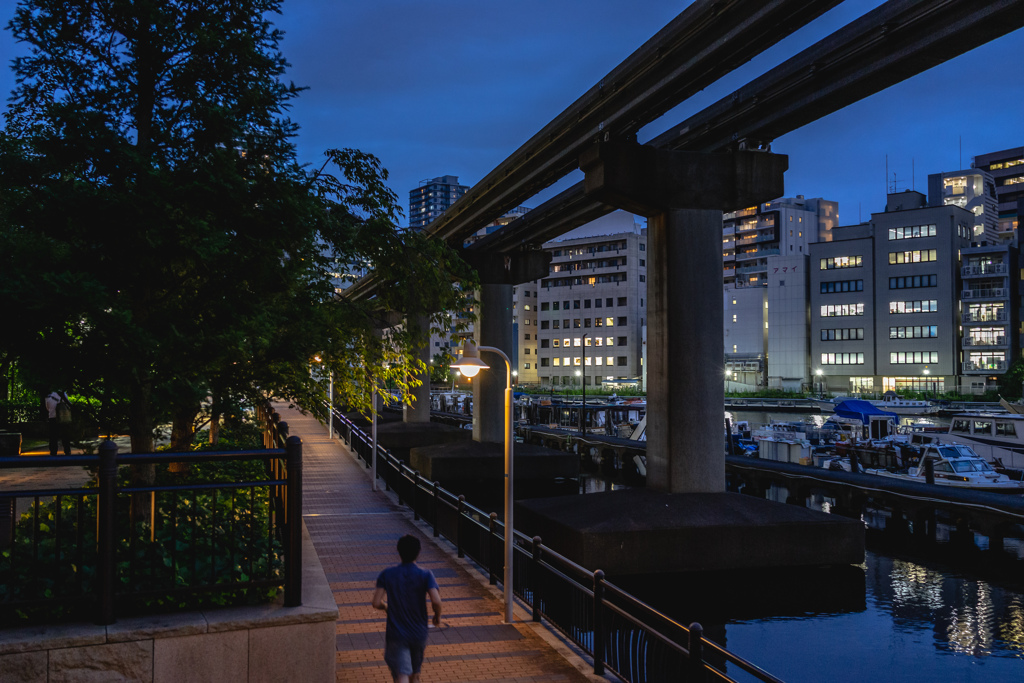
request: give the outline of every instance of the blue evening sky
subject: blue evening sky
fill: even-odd
[[[285,0],[277,25],[287,32],[282,49],[292,65],[290,78],[307,87],[290,113],[301,129],[297,143],[301,160],[318,166],[324,148],[355,147],[377,155],[391,174],[390,183],[406,208],[409,190],[425,179],[450,173],[471,186],[686,7],[688,2],[657,0],[631,3],[602,0],[449,0],[441,4],[407,0]],[[1024,32],[1018,31],[775,141],[773,151],[790,155],[786,195],[822,196],[839,201],[841,224],[853,223],[884,207],[886,157],[900,187],[926,191],[926,174],[969,167],[973,155],[1024,145]],[[877,0],[849,0],[645,129],[639,139],[646,141],[881,3]],[[20,49],[6,32],[0,39],[0,62],[7,65]],[[0,21],[5,23],[13,14],[15,0],[0,0]],[[0,72],[0,91],[9,92],[14,82],[8,69]],[[534,206],[554,192],[550,190],[525,204]],[[577,172],[555,190],[581,178]]]

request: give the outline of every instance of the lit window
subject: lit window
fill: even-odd
[[[733,314],[732,318],[732,322],[735,323],[737,322],[737,314]]]

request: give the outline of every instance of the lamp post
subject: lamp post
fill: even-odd
[[[581,388],[584,393],[583,406],[581,409],[579,419],[579,429],[580,433],[583,433],[584,410],[585,408],[585,389],[582,389],[583,385],[583,381],[582,374],[581,370],[575,370],[575,376],[580,379],[581,383]]]
[[[824,389],[823,370],[819,368],[815,373],[818,379],[819,393],[819,398],[824,398]]]
[[[586,408],[586,375],[585,371],[586,365],[586,342],[590,333],[586,333],[582,335],[582,367],[583,375],[581,384],[582,392],[582,404],[580,422],[580,430],[582,434],[586,434],[585,422]]]
[[[505,609],[505,623],[513,624],[513,615],[512,600],[513,596],[512,577],[514,528],[513,521],[513,449],[512,426],[512,388],[511,381],[512,375],[511,364],[506,354],[496,347],[478,346],[470,339],[464,341],[461,358],[451,366],[456,367],[464,375],[472,379],[479,371],[490,367],[480,359],[479,352],[484,351],[495,353],[503,359],[506,365],[505,408],[504,412],[505,428],[504,456],[505,462],[504,512],[505,528],[503,589]]]

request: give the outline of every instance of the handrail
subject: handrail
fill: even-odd
[[[781,683],[780,679],[704,637],[700,624],[682,625],[618,587],[603,580],[603,573],[591,571],[518,531],[514,531],[513,551],[530,558],[517,564],[545,571],[547,580],[556,579],[565,583],[580,599],[589,600],[593,605],[592,618],[598,618],[601,610],[608,610],[627,624],[629,629],[638,631],[660,641],[687,661],[688,665],[724,681],[733,680],[703,657],[703,647],[708,647],[722,659],[765,683]],[[376,452],[378,477],[397,492],[400,504],[409,504],[417,518],[422,516],[433,525],[435,536],[442,536],[455,544],[461,558],[465,548],[465,521],[477,530],[480,551],[474,560],[496,581],[500,575],[501,553],[491,554],[486,544],[504,539],[504,524],[499,521],[489,525],[478,520],[491,520],[488,514],[451,492],[428,480],[378,444]],[[599,654],[605,651],[604,642],[598,643],[594,624],[572,622],[565,624],[553,621],[550,602],[546,603],[547,611],[537,609],[543,602],[538,596],[538,576],[533,576],[533,582],[513,587],[519,598],[534,609],[534,620],[547,619],[549,625],[570,638],[578,647],[594,655],[594,673],[602,675],[606,666],[619,677],[632,683],[648,683],[652,678],[630,679],[627,672],[617,671],[614,662]],[[358,457],[366,458],[363,451],[373,447],[365,433],[337,409],[324,402],[322,407],[328,409],[338,435]],[[438,511],[441,505],[456,514],[454,535],[440,529]],[[688,642],[682,643],[665,634],[653,623],[662,623],[686,635]],[[417,494],[431,496],[432,503],[417,506]],[[646,652],[635,652],[630,656],[642,658]],[[488,567],[482,559],[486,554]],[[514,575],[513,584],[520,582]],[[487,534],[484,541],[479,534]]]

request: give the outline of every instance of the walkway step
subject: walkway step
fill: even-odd
[[[418,564],[435,572],[444,605],[443,620],[449,627],[430,633],[421,680],[426,683],[433,681],[509,683],[598,681],[607,679],[582,672],[583,660],[568,661],[550,635],[542,637],[530,623],[502,624],[503,602],[486,587],[486,577],[467,568],[441,545],[447,542],[433,538],[427,527],[416,524],[407,508],[399,507],[391,494],[371,490],[369,473],[341,441],[328,439],[325,428],[313,418],[281,405],[276,407],[292,433],[303,438],[304,519],[339,607],[336,635],[337,681],[392,682],[383,658],[385,620],[381,612],[371,609],[370,602],[378,572],[398,562],[396,540],[407,532],[419,537],[423,547]]]

